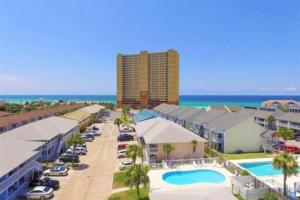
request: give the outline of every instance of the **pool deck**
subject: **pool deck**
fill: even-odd
[[[257,176],[254,174],[250,172],[250,173],[258,179],[262,181],[268,185],[273,188],[283,187],[283,176],[282,174],[278,174],[265,176]],[[248,159],[234,160],[230,160],[230,162],[240,167],[240,168],[244,168],[238,165],[241,163],[245,163],[264,162],[272,162],[273,160],[273,158],[259,158],[255,159]],[[287,178],[287,184],[289,188],[294,188],[294,183],[297,182],[299,183],[300,181],[300,174],[296,175],[298,176],[292,176]],[[300,158],[298,155],[297,157],[297,161],[299,166],[300,166]]]
[[[231,183],[230,179],[233,175],[223,167],[209,166],[210,165],[197,167],[192,165],[185,165],[183,166],[178,167],[175,169],[168,169],[150,170],[149,174],[148,174],[150,178],[150,189],[153,191],[166,191],[182,189],[195,189],[206,188],[227,187],[225,188],[231,187]],[[198,170],[199,169],[204,169],[217,171],[225,176],[225,181],[221,183],[197,183],[185,185],[176,185],[165,182],[162,178],[163,174],[167,172],[178,171]]]

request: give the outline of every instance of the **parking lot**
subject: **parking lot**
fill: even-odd
[[[131,144],[136,143],[136,141],[124,142],[117,142],[116,138],[119,134],[118,129],[113,123],[113,119],[109,119],[106,123],[96,124],[96,125],[100,130],[102,136],[97,136],[93,142],[86,142],[88,151],[87,155],[80,156],[80,169],[76,170],[70,168],[68,176],[63,177],[53,177],[53,179],[60,181],[60,189],[54,191],[54,200],[82,200],[89,199],[105,200],[112,192],[113,173],[119,171],[118,164],[129,159],[125,158],[117,159],[117,144]]]
[[[94,199],[100,200],[101,199],[106,199],[112,191],[112,184],[113,170],[118,164],[116,156],[116,145],[117,147],[116,137],[118,134],[118,129],[114,126],[112,121],[108,121],[107,123],[97,124],[100,129],[102,135],[95,138],[94,142],[88,142],[87,145],[88,152],[87,155],[80,156],[80,170],[69,169],[69,175],[65,177],[52,177],[55,179],[60,181],[60,189],[54,192],[54,199],[68,200],[69,199],[73,200]]]

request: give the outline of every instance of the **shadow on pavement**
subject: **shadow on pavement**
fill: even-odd
[[[74,170],[81,171],[79,170],[84,170],[90,167],[89,166],[88,164],[79,164],[78,168],[74,168]]]

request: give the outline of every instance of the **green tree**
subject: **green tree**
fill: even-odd
[[[291,129],[284,127],[282,127],[278,130],[277,135],[278,137],[283,139],[285,144],[286,140],[293,139],[294,137],[294,131]]]
[[[130,109],[130,106],[128,105],[123,105],[122,108],[122,112],[129,113]]]
[[[127,112],[122,111],[121,115],[121,119],[123,123],[128,124],[129,122],[129,117]]]
[[[267,118],[268,124],[268,129],[273,130],[275,129],[275,123],[274,125],[275,121],[275,117],[273,115],[269,115]]]
[[[129,145],[127,149],[126,155],[127,157],[132,159],[135,166],[136,163],[136,159],[139,157],[142,158],[143,156],[143,150],[141,146],[134,144],[130,145]]]
[[[277,195],[275,193],[271,192],[266,192],[263,196],[263,200],[278,200]]]
[[[79,133],[75,133],[77,134],[73,134],[68,137],[66,143],[67,146],[72,147],[70,146],[76,147],[77,145],[81,145],[85,143],[85,142]],[[74,164],[74,160],[73,159],[72,164]],[[74,151],[74,148],[73,149]]]
[[[149,177],[147,174],[149,170],[148,167],[141,164],[136,164],[129,168],[126,172],[126,178],[125,182],[130,188],[134,187],[136,188],[138,200],[140,200],[140,186],[142,183],[143,187],[148,188],[149,184]]]
[[[274,158],[273,163],[273,167],[277,169],[281,169],[283,172],[284,191],[284,195],[288,194],[287,193],[287,186],[286,184],[287,178],[293,175],[297,175],[298,171],[298,166],[295,158],[293,155],[283,152],[285,153],[281,153]]]
[[[99,123],[98,117],[96,115],[92,115],[90,119],[90,121],[89,125],[91,125],[95,123]]]
[[[174,146],[170,144],[166,143],[168,144],[164,144],[163,146],[163,150],[167,155],[167,159],[169,159],[169,154],[173,151],[175,150]]]
[[[99,114],[102,118],[106,113],[106,109],[104,108],[102,109],[100,109]]]
[[[196,151],[196,149],[198,142],[197,140],[193,140],[191,141],[193,149],[193,153],[197,152]]]
[[[120,134],[120,125],[122,124],[122,120],[119,118],[118,118],[114,120],[114,124],[117,125],[119,132]]]

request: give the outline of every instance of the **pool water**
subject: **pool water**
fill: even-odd
[[[282,170],[277,169],[273,168],[272,163],[273,162],[255,162],[253,163],[240,163],[239,165],[248,171],[257,176],[265,176],[280,175],[282,174]]]
[[[226,177],[222,174],[216,171],[210,170],[201,169],[201,170],[181,171],[174,171],[165,173],[162,177],[164,181],[165,181],[171,184],[178,185],[184,185],[198,183],[219,183],[224,182],[225,178]]]

